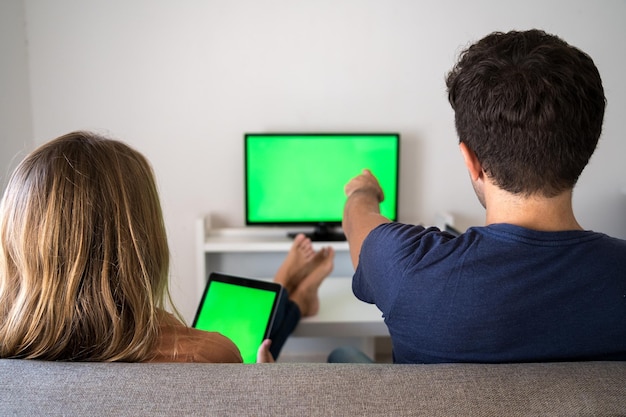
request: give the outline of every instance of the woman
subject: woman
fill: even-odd
[[[73,132],[41,146],[24,159],[12,175],[0,206],[0,357],[54,360],[95,361],[241,362],[241,357],[234,343],[222,335],[189,328],[165,310],[166,301],[171,303],[168,287],[169,253],[165,228],[153,172],[146,158],[125,144],[85,132]],[[283,340],[293,330],[300,317],[315,314],[318,307],[317,288],[332,269],[334,253],[329,247],[315,253],[308,239],[299,236],[274,279],[288,289],[289,299],[284,301],[284,326],[280,326]],[[259,348],[260,361],[272,361],[282,345],[282,340],[270,355],[268,341]]]

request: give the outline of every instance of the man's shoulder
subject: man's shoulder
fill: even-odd
[[[521,242],[533,242],[537,244],[544,242],[551,245],[573,245],[590,242],[626,248],[626,240],[611,236],[604,233],[587,230],[542,231],[506,223],[499,223],[481,227],[475,227],[468,229],[477,233],[493,237],[504,238],[510,240],[517,240]]]
[[[592,247],[605,249],[615,253],[626,253],[626,240],[610,236],[604,233],[587,230],[555,231],[540,231],[506,223],[493,224],[485,226],[474,226],[457,235],[435,227],[396,222],[392,222],[379,225],[369,233],[363,245],[391,250],[409,246],[414,247],[418,245],[423,249],[429,249],[445,246],[452,250],[464,250],[463,248],[480,242],[483,248],[502,245],[506,246],[543,247],[549,248],[568,247]]]
[[[379,225],[371,231],[368,237],[374,237],[378,239],[385,238],[383,239],[416,237],[418,238],[430,234],[439,234],[444,233],[436,227],[428,227],[421,225],[397,222],[390,222]]]

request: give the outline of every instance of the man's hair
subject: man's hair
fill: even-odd
[[[591,58],[587,54],[556,37],[539,30],[520,32],[492,33],[463,51],[458,62],[447,76],[448,98],[455,112],[455,121],[459,140],[467,145],[477,156],[486,174],[501,188],[511,193],[527,195],[537,194],[548,197],[553,197],[573,187],[595,149],[601,133],[606,101],[599,73]]]
[[[152,170],[147,160],[139,153],[123,143],[83,132],[74,132],[42,145],[23,160],[11,177],[0,206],[0,357],[58,360],[107,361],[141,361],[151,358],[158,335],[160,310],[169,295],[168,286],[169,252],[160,204]]]

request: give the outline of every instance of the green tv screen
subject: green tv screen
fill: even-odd
[[[399,157],[399,133],[318,134],[245,134],[245,180],[246,224],[275,225],[287,224],[298,225],[327,223],[340,225],[345,201],[344,187],[350,179],[361,173],[363,169],[370,169],[379,180],[385,194],[385,199],[380,208],[383,215],[392,220],[397,220]]]

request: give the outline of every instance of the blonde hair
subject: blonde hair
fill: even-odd
[[[149,359],[155,347],[159,331],[159,320],[168,292],[169,249],[157,190],[152,169],[145,157],[125,144],[85,132],[73,132],[42,145],[23,160],[11,177],[0,206],[0,357],[59,360],[106,361],[140,361]]]

